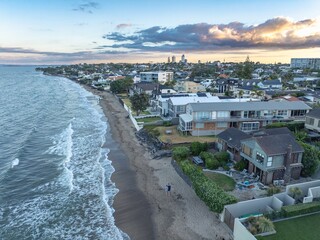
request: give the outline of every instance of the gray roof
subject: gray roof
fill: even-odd
[[[320,108],[314,108],[316,109],[313,109],[305,116],[312,117],[320,119]]]
[[[229,128],[225,130],[217,135],[217,137],[223,140],[230,146],[239,149],[241,148],[241,143],[240,141],[244,139],[250,138],[251,136],[247,134],[236,128]]]
[[[289,145],[293,146],[292,147],[292,152],[304,152],[303,148],[299,145],[291,134],[278,134],[280,135],[275,135],[263,136],[254,138],[259,145],[264,151],[267,155],[272,155],[285,154],[287,151]]]
[[[312,108],[307,105],[302,101],[288,102],[290,101],[274,102],[270,101],[266,102],[259,102],[250,101],[246,102],[225,102],[203,103],[190,103],[190,105],[193,111],[198,112],[221,111],[233,111],[254,110],[308,110]]]
[[[282,127],[280,128],[275,128],[265,129],[261,129],[258,131],[252,133],[252,136],[256,137],[261,136],[273,135],[286,134],[291,134],[292,136],[292,132],[286,127]]]

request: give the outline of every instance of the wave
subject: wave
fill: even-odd
[[[15,168],[14,167],[19,165],[19,159],[17,158],[13,160],[12,163],[11,168]]]
[[[54,145],[50,147],[47,151],[47,153],[52,154],[54,154],[65,157],[61,164],[64,168],[64,172],[66,176],[67,181],[70,192],[72,192],[74,187],[73,182],[74,177],[71,169],[69,169],[69,164],[72,158],[73,154],[73,140],[72,138],[74,131],[72,127],[72,122],[70,122],[68,126],[62,133],[57,136],[53,137],[53,143]]]

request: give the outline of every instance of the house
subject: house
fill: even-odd
[[[275,180],[283,180],[288,183],[292,177],[294,179],[299,179],[302,168],[303,167],[301,162],[304,150],[296,141],[294,137],[289,130],[285,128],[279,129],[267,129],[262,133],[251,138],[241,140],[241,150],[240,155],[244,160],[248,162],[248,172],[257,175],[263,184],[271,184]]]
[[[178,81],[174,87],[175,90],[179,92],[187,92],[194,93],[206,91],[206,88],[202,85],[198,83],[191,81]]]
[[[263,89],[282,89],[282,84],[280,80],[276,79],[277,80],[265,80],[257,84],[257,86]]]
[[[240,161],[241,157],[240,155],[241,147],[241,140],[243,140],[251,137],[250,135],[243,132],[236,128],[231,127],[225,130],[217,135],[217,141],[216,145],[219,151],[226,151],[230,154],[230,159],[236,161]]]
[[[129,95],[131,96],[136,93],[138,94],[145,93],[149,95],[150,96],[152,96],[154,91],[155,90],[157,89],[159,84],[157,83],[143,82],[139,82],[141,83],[135,83],[131,89],[129,91]]]
[[[305,126],[305,128],[312,131],[319,132],[320,134],[320,108],[316,108],[312,110],[306,115]]]
[[[242,102],[238,100],[236,101],[207,103],[205,102],[192,102],[187,105],[184,110],[185,113],[179,116],[179,130],[185,133],[189,133],[194,136],[216,135],[228,128],[233,127],[237,128],[245,132],[249,132],[256,131],[265,126],[274,122],[298,120],[304,120],[306,113],[312,108],[301,101],[293,102],[285,101],[275,102],[271,101],[265,102],[256,102],[252,101]]]
[[[159,83],[157,82],[164,84],[162,83],[168,82],[173,80],[173,72],[166,72],[160,71],[158,72],[140,72],[140,78],[141,82],[154,82]]]

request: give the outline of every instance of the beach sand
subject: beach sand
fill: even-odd
[[[208,208],[196,195],[192,188],[179,176],[171,163],[171,158],[153,159],[143,144],[138,141],[135,135],[136,131],[126,112],[116,97],[112,93],[98,91],[85,86],[86,89],[101,97],[100,104],[108,120],[110,133],[106,145],[111,150],[108,156],[115,168],[112,178],[120,192],[115,197],[113,206],[115,210],[114,217],[117,226],[134,240],[171,239],[195,240],[196,239],[232,239],[232,234],[225,224],[219,221],[217,214],[210,212]],[[172,191],[170,196],[166,196],[165,187],[168,182],[172,185]]]

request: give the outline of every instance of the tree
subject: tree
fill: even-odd
[[[303,194],[302,190],[298,187],[292,187],[288,190],[290,191],[290,195],[297,201],[302,194]]]
[[[133,85],[133,81],[131,77],[126,77],[126,78],[118,80],[113,81],[110,85],[110,89],[113,93],[117,94],[121,93],[125,93],[129,91],[130,87]]]
[[[202,152],[207,150],[208,149],[208,145],[207,143],[193,142],[192,141],[190,148],[192,155],[196,156],[200,154]]]
[[[243,94],[244,96],[244,91],[242,90],[241,89],[238,93],[239,98],[242,98]]]
[[[134,95],[130,97],[130,100],[132,107],[133,110],[136,111],[138,117],[141,112],[142,111],[146,110],[146,109],[149,105],[149,98],[148,94],[144,93],[139,94],[135,93]]]
[[[176,147],[175,149],[174,147],[172,154],[173,152],[173,158],[178,161],[186,160],[188,157],[190,153],[189,148],[187,147]]]
[[[299,141],[297,142],[303,147],[304,151],[302,160],[303,168],[301,172],[301,175],[305,177],[313,175],[317,169],[319,164],[320,156],[320,151],[316,148],[315,147],[303,142]]]
[[[250,62],[249,56],[247,56],[246,60],[243,67],[242,76],[245,79],[251,79],[252,77],[253,68],[253,64],[254,63]]]

